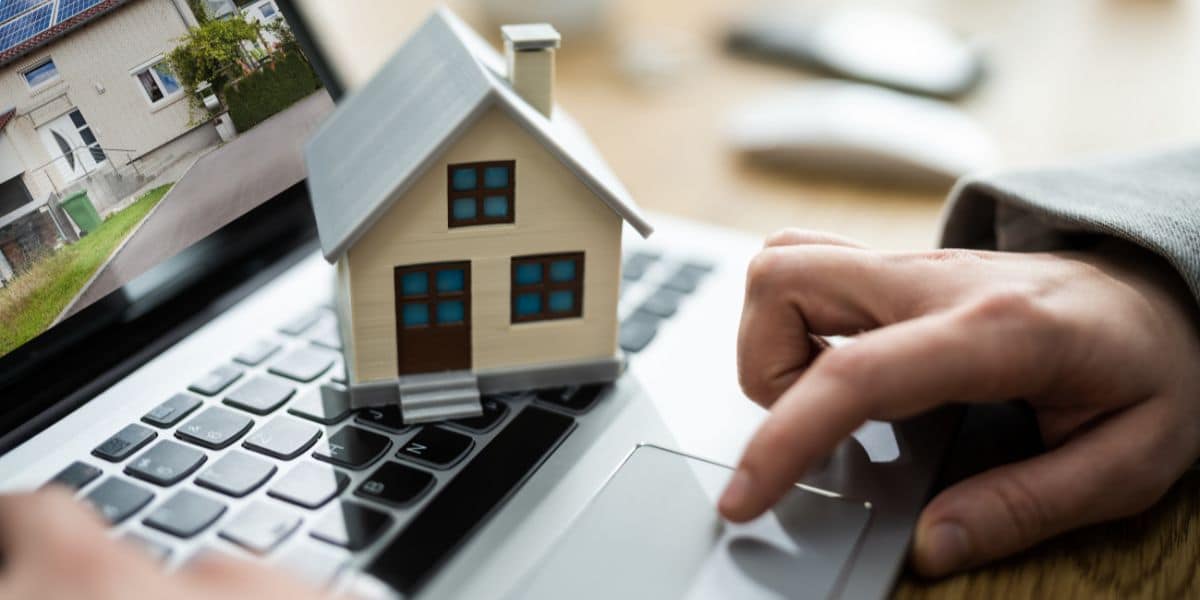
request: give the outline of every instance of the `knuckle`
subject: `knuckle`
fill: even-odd
[[[850,390],[854,389],[855,383],[871,379],[874,360],[867,353],[853,345],[849,345],[828,350],[821,354],[813,366],[813,372],[837,388]]]
[[[781,248],[766,248],[758,253],[750,262],[747,271],[747,290],[752,293],[767,291],[771,289],[779,279],[786,259],[786,254]]]
[[[985,260],[985,256],[980,252],[972,250],[952,248],[947,248],[914,253],[907,255],[901,255],[901,257],[907,256],[923,262],[958,264],[965,264],[978,263]]]
[[[764,247],[771,247],[782,246],[806,243],[814,236],[808,231],[803,229],[792,227],[788,227],[776,231],[766,237],[764,243]]]
[[[1050,532],[1046,530],[1051,524],[1048,510],[1040,496],[1032,492],[1031,488],[1018,478],[1012,478],[1003,485],[997,485],[990,488],[992,495],[1006,516],[1018,539],[1028,543],[1039,540]]]
[[[1026,329],[1032,326],[1045,326],[1053,323],[1052,314],[1036,290],[1029,287],[1012,286],[1002,289],[988,291],[968,306],[965,313],[966,319],[973,322],[1003,325],[1016,325]]]
[[[738,379],[740,387],[744,394],[751,400],[758,404],[762,405],[768,402],[771,394],[770,387],[765,379],[755,372],[751,372],[744,368],[740,368],[738,375]]]

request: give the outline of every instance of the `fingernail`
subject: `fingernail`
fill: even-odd
[[[750,474],[746,471],[742,469],[738,469],[731,478],[719,502],[719,507],[722,513],[727,513],[731,510],[736,510],[741,507],[749,500],[751,492],[752,482]]]
[[[918,536],[917,549],[918,556],[928,574],[940,576],[954,571],[966,564],[969,558],[969,548],[966,532],[958,523],[951,521],[943,521],[932,526],[924,536]]]

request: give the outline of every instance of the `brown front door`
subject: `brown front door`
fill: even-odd
[[[398,374],[405,375],[471,368],[471,349],[470,262],[464,261],[404,266],[394,268],[395,310],[396,315]]]

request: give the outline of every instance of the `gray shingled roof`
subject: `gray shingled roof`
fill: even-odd
[[[442,9],[433,14],[365,86],[345,99],[305,147],[309,189],[324,257],[332,262],[350,248],[415,182],[489,107],[501,106],[582,180],[591,191],[644,237],[653,231],[628,193],[577,124],[558,108],[550,120],[517,96],[503,75],[505,67],[502,57],[450,11]]]

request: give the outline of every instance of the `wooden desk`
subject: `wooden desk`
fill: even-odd
[[[803,73],[726,56],[720,42],[728,20],[750,4],[733,0],[613,0],[607,27],[591,40],[567,35],[558,59],[558,99],[584,126],[643,207],[764,234],[786,225],[835,231],[888,249],[927,248],[935,243],[943,190],[898,190],[877,186],[799,178],[743,164],[723,144],[722,129],[728,110],[761,93],[808,78]],[[938,18],[980,39],[988,48],[990,77],[961,105],[993,134],[1007,166],[1024,166],[1060,162],[1090,155],[1193,143],[1200,139],[1200,1],[1045,0],[894,0],[877,4],[908,8]],[[897,589],[898,597],[960,597],[1198,595],[1200,583],[1195,576],[1200,530],[1195,521],[1200,475],[1192,474],[1152,511],[1136,519],[1070,534],[1016,558],[970,574],[930,584],[906,574]],[[331,44],[338,67],[363,82],[431,8],[430,0],[314,0],[304,5]],[[638,40],[659,40],[680,59],[671,77],[648,84],[626,75],[621,53]],[[496,43],[500,34],[469,1],[451,4]]]

